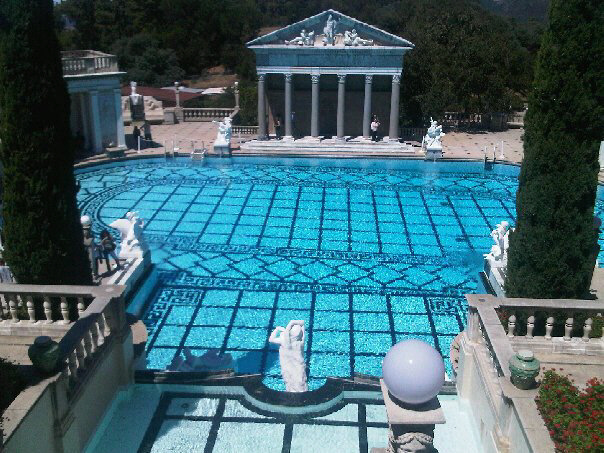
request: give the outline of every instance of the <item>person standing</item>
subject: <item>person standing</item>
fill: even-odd
[[[116,267],[118,270],[122,268],[121,267],[119,260],[115,252],[116,248],[116,245],[111,235],[105,228],[100,234],[101,245],[101,249],[105,260],[106,260],[107,271],[111,273],[111,269],[109,259],[109,255],[113,258],[116,263]]]
[[[150,124],[149,122],[145,121],[143,125],[143,127],[144,139],[147,141],[151,141],[152,139],[151,129]]]
[[[274,125],[275,129],[276,139],[280,140],[282,136],[282,124],[280,115],[277,115],[274,120]]]
[[[141,133],[139,128],[135,125],[133,128],[133,132],[132,133],[134,140],[134,149],[139,150],[140,150],[140,139]]]
[[[380,125],[379,121],[376,115],[373,115],[372,121],[370,125],[371,131],[372,141],[377,142],[378,140],[378,129]]]

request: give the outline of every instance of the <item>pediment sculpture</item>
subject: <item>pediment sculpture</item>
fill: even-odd
[[[300,35],[289,41],[286,40],[285,43],[287,45],[296,44],[300,46],[314,46],[315,35],[314,31],[307,32],[305,29],[301,29]]]
[[[343,40],[345,46],[369,46],[374,44],[374,40],[370,40],[362,39],[357,32],[355,28],[351,31],[345,31],[344,34],[344,42]]]

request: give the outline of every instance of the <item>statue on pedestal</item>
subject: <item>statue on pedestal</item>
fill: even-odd
[[[507,255],[509,244],[509,222],[503,221],[490,233],[495,243],[492,247],[490,253],[485,255],[485,257],[491,266],[491,268],[495,268],[499,267],[504,268],[507,266]]]
[[[143,219],[139,218],[137,212],[128,212],[125,219],[119,219],[111,223],[110,227],[115,228],[121,233],[121,240],[119,257],[123,259],[132,258],[142,258],[144,254],[148,251],[148,246],[143,236],[143,229],[144,223]]]
[[[131,87],[131,93],[129,97],[131,115],[133,121],[145,120],[145,109],[143,96],[136,92],[137,83],[135,81],[131,81],[130,85]]]
[[[304,345],[305,339],[304,320],[291,320],[285,328],[279,326],[274,329],[269,338],[269,342],[279,345],[279,356],[282,376],[286,387],[286,392],[303,392],[308,391],[305,361],[304,360]]]
[[[445,135],[442,131],[442,126],[437,124],[437,121],[430,119],[431,124],[427,131],[427,133],[424,138],[424,144],[427,149],[442,149],[442,138]]]
[[[326,44],[335,45],[335,30],[337,26],[337,21],[332,18],[334,17],[330,14],[328,17],[326,24],[323,30],[324,34],[323,45],[328,45]]]
[[[359,37],[355,29],[351,31],[344,31],[344,46],[366,46],[373,45],[373,40],[366,40]]]
[[[220,121],[213,121],[214,123],[218,123],[218,129],[216,139],[213,146],[226,146],[230,147],[230,142],[232,134],[232,119],[229,117],[225,117],[223,121],[219,122]]]

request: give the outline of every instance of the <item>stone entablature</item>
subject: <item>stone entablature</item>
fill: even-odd
[[[97,51],[89,50],[75,50],[73,51],[65,51],[61,52],[63,73],[66,76],[86,75],[98,73],[115,73],[119,72],[117,60],[117,56]]]

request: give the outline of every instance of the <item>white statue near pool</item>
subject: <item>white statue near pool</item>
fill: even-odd
[[[492,267],[500,267],[505,268],[507,265],[507,255],[509,244],[509,222],[503,221],[490,233],[495,243],[492,247],[490,253],[484,256]]]
[[[144,223],[143,219],[139,218],[137,212],[128,212],[125,219],[119,219],[111,223],[109,226],[118,230],[121,235],[121,240],[119,257],[123,259],[132,258],[137,258],[142,257],[148,250],[148,246],[143,236],[143,229]]]
[[[286,392],[304,392],[308,390],[307,382],[306,369],[304,358],[304,351],[305,333],[303,320],[291,320],[285,328],[280,326],[276,327],[269,337],[269,342],[279,345],[279,356],[282,376],[286,387]]]

